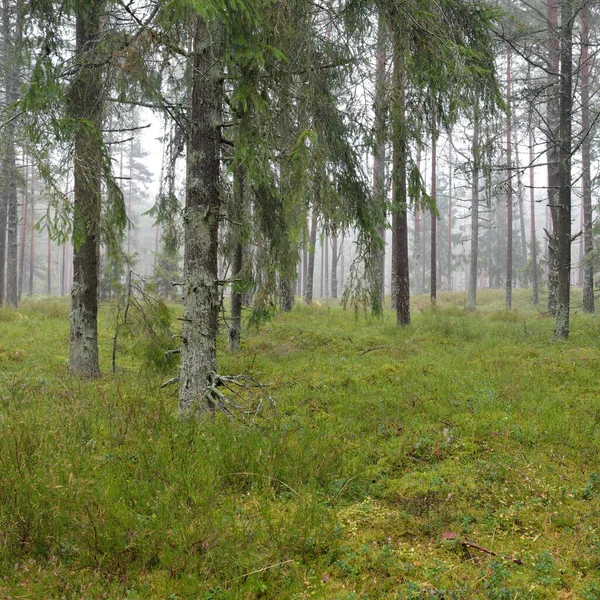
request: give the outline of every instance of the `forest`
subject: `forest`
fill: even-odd
[[[0,598],[220,600],[249,598],[404,599],[600,599],[600,394],[600,330],[595,320],[595,279],[600,269],[597,199],[599,164],[597,50],[598,5],[586,0],[326,0],[1,0],[0,61]]]

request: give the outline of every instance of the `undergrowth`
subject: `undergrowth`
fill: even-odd
[[[222,339],[219,348],[220,373],[246,373],[262,382],[278,404],[248,425],[224,417],[179,420],[175,388],[160,389],[166,370],[156,358],[145,364],[133,336],[121,338],[117,374],[109,374],[115,314],[105,306],[100,325],[103,378],[89,382],[68,375],[68,302],[60,300],[25,301],[21,309],[0,309],[0,598],[229,599],[237,598],[418,599],[477,599],[600,598],[600,398],[596,376],[600,368],[600,330],[594,318],[575,315],[569,342],[552,343],[552,321],[530,305],[526,291],[515,292],[516,311],[503,311],[501,292],[483,291],[478,313],[465,314],[461,294],[442,294],[434,311],[423,297],[413,300],[413,324],[398,331],[391,311],[373,321],[332,306],[300,307],[244,334],[241,353],[229,356]],[[461,543],[467,539],[495,553],[490,555]]]

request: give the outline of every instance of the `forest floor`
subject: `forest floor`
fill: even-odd
[[[413,324],[398,331],[391,311],[375,320],[319,302],[277,316],[260,328],[244,332],[241,353],[232,357],[220,340],[220,368],[223,374],[249,374],[266,387],[252,389],[262,400],[260,412],[230,421],[225,414],[186,420],[177,418],[176,386],[159,387],[177,372],[175,363],[161,370],[141,363],[140,344],[125,335],[120,342],[116,375],[109,374],[115,312],[105,306],[101,322],[102,379],[86,382],[68,375],[68,300],[24,300],[21,310],[0,309],[0,599],[134,599],[193,600],[321,598],[342,600],[407,599],[600,599],[600,322],[576,312],[568,342],[552,342],[553,322],[530,304],[528,291],[516,291],[514,311],[503,311],[503,291],[480,291],[478,313],[464,312],[464,294],[440,294],[438,309],[430,310],[426,297],[413,298]]]

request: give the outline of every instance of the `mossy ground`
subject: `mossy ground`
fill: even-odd
[[[480,311],[464,313],[464,294],[440,294],[437,310],[431,310],[425,297],[413,299],[413,324],[399,331],[389,310],[382,319],[365,320],[332,305],[299,307],[244,335],[241,354],[231,356],[220,342],[220,370],[225,374],[248,373],[265,384],[277,403],[247,425],[220,415],[187,421],[176,418],[176,389],[159,386],[174,370],[142,367],[135,339],[123,337],[116,376],[109,374],[113,313],[105,307],[101,324],[102,379],[87,382],[68,375],[68,305],[66,300],[25,301],[20,310],[0,309],[0,598],[138,599],[322,598],[343,600],[389,598],[600,599],[600,323],[593,317],[574,314],[569,342],[552,342],[553,322],[530,305],[528,291],[515,292],[515,311],[505,312],[502,292],[479,292]],[[521,558],[523,565],[462,547],[459,541],[441,539],[448,530],[503,555]]]

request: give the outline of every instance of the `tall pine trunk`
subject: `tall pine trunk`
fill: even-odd
[[[243,294],[240,290],[240,281],[234,281],[231,292],[231,312],[229,324],[228,339],[228,351],[234,353],[240,351],[241,333],[241,322],[243,299]],[[234,173],[234,221],[241,223],[243,218],[245,197],[245,171],[241,166],[237,166]],[[238,230],[236,242],[234,248],[232,264],[232,274],[234,280],[238,280],[242,277],[243,259],[243,246],[241,238],[241,234]]]
[[[393,207],[395,218],[393,233],[393,251],[395,256],[396,270],[392,284],[396,290],[395,297],[396,322],[399,327],[410,323],[410,300],[408,246],[408,223],[407,219],[408,209],[406,181],[407,157],[405,102],[405,50],[402,41],[403,32],[395,30],[393,36],[394,50],[393,80],[394,106],[392,120],[393,172]]]
[[[99,41],[101,22],[105,6],[104,0],[92,0],[88,3],[78,5],[76,16],[76,52],[77,70],[71,88],[71,110],[74,117],[81,121],[75,137],[73,232],[73,284],[71,294],[70,333],[70,373],[86,377],[94,377],[99,375],[97,318],[98,314],[99,238],[101,195],[101,153],[100,144],[103,110],[102,96],[103,92],[102,70],[94,64],[97,59],[96,50]]]
[[[535,208],[535,183],[534,168],[533,164],[534,160],[533,135],[531,120],[529,126],[529,153],[530,165],[529,169],[530,175],[530,210],[531,232],[531,252],[532,274],[532,281],[533,295],[532,300],[534,305],[539,304],[539,291],[538,276],[537,253],[536,229]]]
[[[559,156],[559,133],[558,128],[560,108],[559,81],[560,58],[559,51],[558,7],[557,0],[548,0],[546,6],[548,42],[548,81],[547,88],[548,92],[547,109],[547,156],[548,202],[551,220],[551,230],[546,230],[548,245],[548,310],[555,317],[557,306],[558,274],[558,224],[558,220]]]
[[[478,275],[478,249],[479,227],[479,201],[480,157],[480,116],[478,98],[475,97],[474,105],[473,126],[472,155],[471,209],[471,230],[470,251],[469,274],[466,309],[472,311],[476,310],[477,277]]]
[[[314,283],[314,276],[315,256],[317,233],[317,220],[318,214],[316,209],[318,194],[318,190],[314,190],[315,198],[313,204],[311,215],[310,234],[308,253],[307,276],[305,291],[305,302],[307,305],[311,305],[313,297]]]
[[[507,113],[506,127],[507,191],[507,207],[506,230],[507,249],[506,258],[506,287],[505,306],[509,311],[512,307],[513,260],[513,197],[512,174],[512,160],[511,151],[512,147],[511,122],[511,58],[510,45],[507,45],[507,104],[508,108]]]
[[[437,216],[435,210],[431,210],[431,241],[430,264],[430,301],[432,305],[436,305],[437,291]],[[431,184],[431,199],[436,206],[437,198],[437,127],[436,122],[435,103],[432,107],[432,161]]]
[[[593,221],[591,183],[591,141],[590,122],[590,69],[589,46],[589,5],[583,4],[581,11],[581,65],[581,120],[583,141],[582,142],[582,189],[584,250],[583,265],[583,312],[588,313],[593,313],[595,309],[594,302],[594,277],[593,238],[592,229]]]
[[[220,200],[220,132],[218,124],[221,120],[222,80],[220,65],[222,34],[217,26],[210,29],[201,15],[193,15],[191,24],[192,42],[192,75],[190,99],[190,116],[187,155],[186,201],[184,219],[185,250],[184,254],[185,272],[183,291],[183,323],[181,355],[179,399],[179,412],[214,410],[213,401],[205,396],[208,387],[216,372],[216,343],[219,303],[217,261],[218,231]]]
[[[572,104],[572,84],[573,68],[572,64],[573,26],[573,0],[561,0],[560,61],[561,68],[560,75],[559,152],[559,182],[556,229],[558,258],[556,319],[554,333],[556,339],[567,339],[569,334],[570,308],[571,229],[571,202]]]

